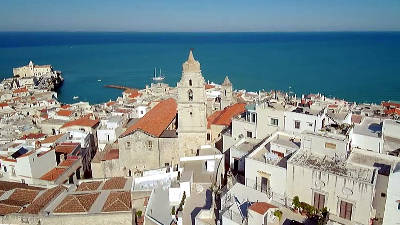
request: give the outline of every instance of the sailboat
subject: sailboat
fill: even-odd
[[[152,78],[154,82],[155,81],[161,81],[165,79],[165,78],[166,77],[162,76],[161,69],[160,70],[159,76],[157,76],[157,72],[155,67],[154,72],[154,77]]]

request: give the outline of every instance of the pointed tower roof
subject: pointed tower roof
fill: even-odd
[[[229,79],[228,76],[226,76],[223,83],[221,84],[224,86],[228,86],[232,85],[232,84]]]
[[[195,59],[193,55],[193,49],[190,49],[187,61],[183,63],[182,68],[183,66],[183,72],[200,72],[200,63],[197,61]]]

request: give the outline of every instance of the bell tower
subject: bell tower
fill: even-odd
[[[187,61],[182,64],[182,75],[181,79],[177,84],[178,98],[178,127],[177,134],[178,132],[179,149],[180,153],[185,156],[192,156],[196,154],[198,148],[206,143],[207,122],[206,117],[206,106],[205,83],[204,77],[202,76],[199,62],[195,60],[192,49],[191,48]]]
[[[226,107],[231,105],[233,102],[232,88],[232,84],[229,79],[228,76],[226,76],[223,83],[222,83],[221,87],[222,91],[221,96],[221,110],[222,110]]]

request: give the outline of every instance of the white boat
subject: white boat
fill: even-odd
[[[157,76],[156,67],[154,70],[154,77],[152,79],[155,81],[161,81],[165,79],[165,78],[166,77],[162,76],[161,69],[160,70],[159,76]]]
[[[78,96],[74,96],[73,99],[78,99],[80,97]]]
[[[99,79],[98,82],[101,82],[103,80]]]

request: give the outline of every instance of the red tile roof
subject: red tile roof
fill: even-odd
[[[84,117],[73,121],[66,122],[61,128],[63,128],[73,126],[78,126],[89,127],[94,128],[95,127],[99,124],[99,120],[92,120]]]
[[[60,144],[55,147],[55,151],[58,153],[67,154],[71,154],[75,149],[79,147],[80,144],[78,143],[62,143]]]
[[[128,97],[131,98],[135,98],[142,95],[140,94],[142,93],[138,93],[140,92],[136,89],[127,89],[123,92],[129,94]]]
[[[253,203],[249,208],[249,209],[258,213],[262,215],[263,215],[271,208],[277,208],[277,207],[268,203],[264,202],[255,202],[257,203]]]
[[[58,117],[59,116],[63,116],[68,117],[72,115],[73,111],[69,110],[60,110],[58,111],[57,112]]]
[[[400,108],[400,103],[388,102],[382,102],[382,106],[387,107],[389,107]]]
[[[74,159],[68,158],[70,159],[67,159],[61,162],[58,166],[61,167],[69,167],[78,159]]]
[[[56,167],[54,168],[45,174],[40,178],[41,180],[52,181],[56,180],[60,175],[64,173],[64,171],[68,168],[60,168]]]
[[[70,105],[66,104],[67,105],[62,105],[61,108],[63,109],[67,109],[71,107]]]
[[[77,191],[92,191],[97,190],[100,185],[103,182],[99,181],[95,181],[91,182],[84,182],[80,184],[76,190]]]
[[[43,144],[48,143],[53,143],[63,136],[65,134],[58,134],[60,135],[49,136],[40,142]]]
[[[28,91],[26,87],[22,87],[24,88],[21,88],[13,90],[13,93],[23,93]]]
[[[58,186],[47,190],[39,196],[28,206],[21,211],[21,213],[36,214],[37,214],[45,207],[54,199],[60,195],[63,191],[67,189],[63,186],[60,185]]]
[[[235,104],[227,107],[223,110],[221,111],[217,111],[211,115],[207,118],[208,124],[208,128],[212,125],[210,124],[229,126],[231,122],[233,117],[240,114],[244,112],[246,104],[244,103],[237,103]]]
[[[104,190],[119,189],[123,189],[125,185],[127,179],[122,177],[114,177],[112,178],[107,180],[104,184],[102,188]]]
[[[53,212],[54,213],[75,213],[88,212],[100,193],[87,193],[85,194],[73,194],[69,195],[57,206]]]
[[[205,87],[206,91],[208,89],[214,88],[215,86],[216,85],[206,84]]]
[[[111,106],[117,103],[114,101],[110,101],[106,103],[106,106]]]
[[[17,182],[1,181],[0,182],[0,190],[5,191],[7,191],[18,188],[34,190],[43,190],[43,188],[33,186],[29,186],[29,185]]]
[[[100,160],[106,160],[119,159],[119,149],[112,149],[108,151],[107,151],[103,158]]]
[[[41,133],[32,133],[25,135],[20,138],[20,140],[33,139],[38,139],[43,137],[46,136],[45,134]]]
[[[0,107],[3,107],[8,106],[8,103],[0,103]]]
[[[22,207],[18,206],[14,206],[5,204],[1,204],[0,202],[0,214],[1,216],[13,213],[18,213]]]
[[[102,211],[103,212],[115,212],[126,211],[130,211],[132,207],[131,204],[131,196],[130,192],[120,191],[116,192],[111,192],[108,196],[106,201],[103,206]]]
[[[177,104],[175,100],[171,98],[164,100],[159,103],[152,109],[148,112],[139,120],[125,131],[120,137],[126,136],[132,133],[137,130],[141,130],[148,134],[153,136],[160,137],[162,133],[171,123],[176,116],[177,108]]]
[[[12,204],[15,205],[23,206],[30,203],[35,199],[39,192],[39,190],[24,189],[20,188],[16,188],[12,194],[8,197],[8,201],[9,200],[15,201],[16,204]]]

